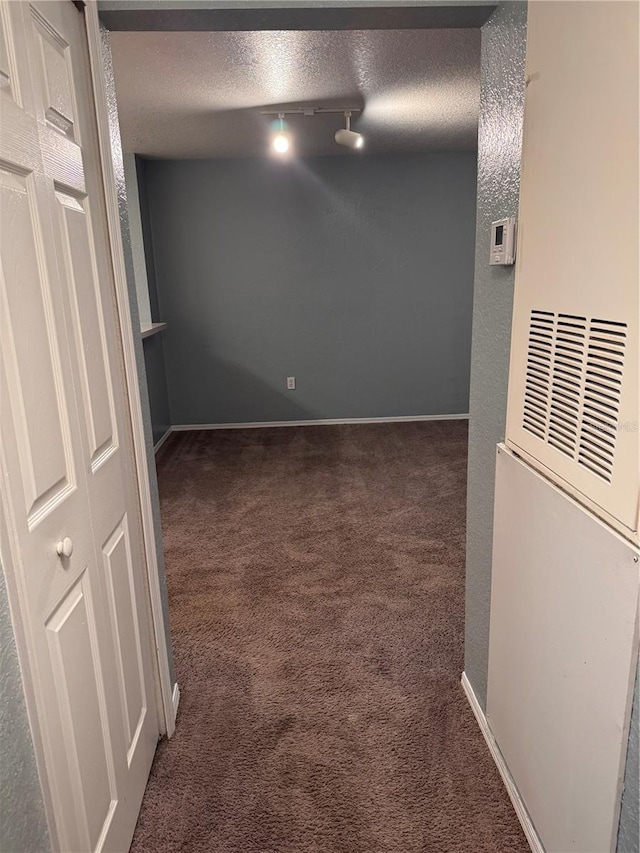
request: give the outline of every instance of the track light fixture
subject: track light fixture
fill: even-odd
[[[304,107],[281,110],[262,110],[261,115],[276,116],[279,122],[278,130],[273,134],[271,143],[274,153],[283,157],[291,152],[292,144],[292,138],[285,125],[285,116],[291,114],[303,115],[309,117],[326,114],[343,114],[345,119],[345,128],[339,129],[335,134],[335,141],[341,145],[356,150],[361,150],[364,146],[364,136],[360,133],[351,130],[351,118],[353,113],[360,113],[360,108],[337,108]]]
[[[335,135],[335,141],[339,144],[354,149],[361,149],[364,145],[364,136],[358,132],[352,131],[350,126],[351,118],[351,111],[345,111],[344,113],[346,125],[344,129],[339,129]]]
[[[289,153],[291,145],[289,135],[285,130],[284,121],[284,114],[282,111],[278,116],[280,122],[279,131],[273,136],[272,145],[274,152],[281,156],[283,156]]]

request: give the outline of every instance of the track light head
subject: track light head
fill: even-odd
[[[291,146],[291,141],[289,133],[285,130],[284,113],[280,113],[278,116],[279,120],[279,129],[272,139],[272,148],[275,153],[281,156],[285,156],[290,152]]]
[[[364,136],[361,134],[349,129],[339,129],[335,135],[335,141],[339,144],[354,149],[362,149],[364,145]]]
[[[286,133],[280,132],[273,139],[272,146],[275,152],[282,155],[286,154],[289,151],[290,145],[289,139]]]
[[[348,110],[344,112],[345,120],[345,128],[337,131],[334,138],[338,144],[354,149],[361,149],[364,145],[364,139],[363,135],[351,130],[351,118],[352,112]]]

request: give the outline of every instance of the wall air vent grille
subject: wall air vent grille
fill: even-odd
[[[532,309],[530,318],[523,416],[523,428],[607,482],[612,478],[623,375],[627,324],[618,322]]]

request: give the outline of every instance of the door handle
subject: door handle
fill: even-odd
[[[72,555],[73,551],[73,542],[69,537],[65,537],[65,538],[57,543],[56,549],[57,553],[60,557],[64,557],[68,558]]]

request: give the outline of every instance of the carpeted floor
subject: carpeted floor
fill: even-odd
[[[221,853],[525,853],[527,844],[462,690],[466,425],[464,421],[177,433],[158,462],[172,627],[181,702],[176,735],[159,746],[135,835],[133,852],[184,851]]]

